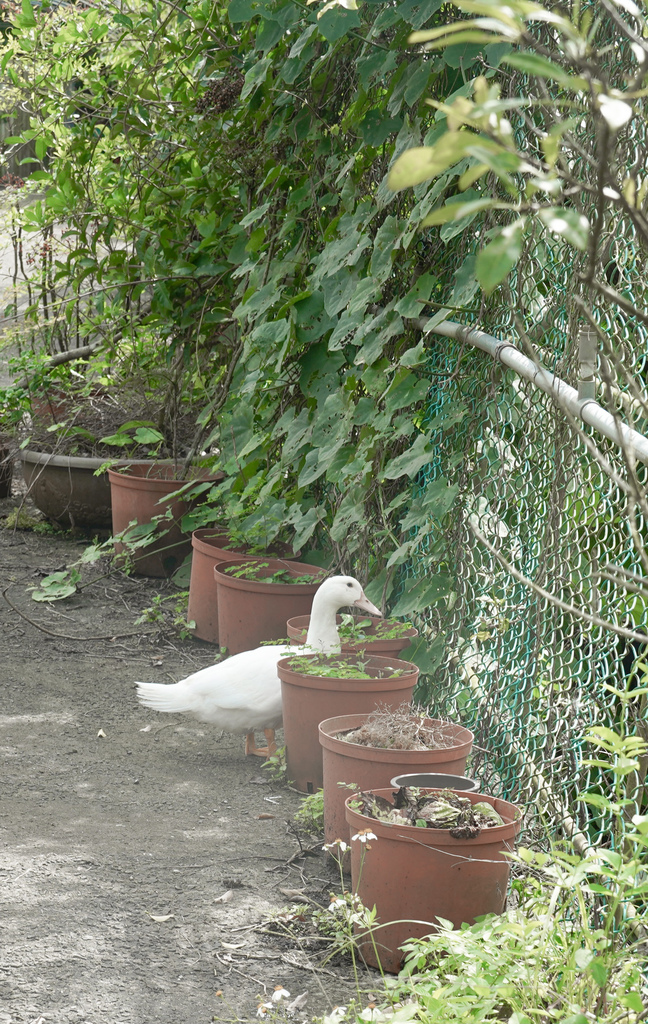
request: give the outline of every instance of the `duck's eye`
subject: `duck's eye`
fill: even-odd
[[[352,588],[353,584],[350,582],[348,582],[347,585],[347,587]]]

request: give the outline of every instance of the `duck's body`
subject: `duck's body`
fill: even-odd
[[[274,751],[274,731],[282,722],[281,684],[275,667],[280,659],[297,653],[295,646],[281,644],[263,646],[237,655],[201,670],[174,684],[136,683],[138,698],[143,705],[161,712],[191,714],[201,721],[211,723],[228,732],[247,734],[246,752],[266,756]],[[371,614],[380,615],[380,611],[367,600],[359,583],[352,577],[337,576],[326,580],[315,594],[305,648],[298,649],[339,654],[341,647],[336,621],[337,611],[342,607],[353,605]],[[268,743],[267,748],[255,748],[254,730],[264,729]]]

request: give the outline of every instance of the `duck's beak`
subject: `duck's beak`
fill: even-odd
[[[357,607],[361,610],[373,616],[382,617],[382,612],[366,598],[363,592],[360,598],[353,603],[354,607]]]

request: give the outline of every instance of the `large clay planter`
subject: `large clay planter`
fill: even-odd
[[[9,497],[11,494],[11,488],[13,473],[13,460],[11,448],[7,442],[0,437],[0,499]]]
[[[506,801],[481,793],[461,792],[462,796],[474,803],[485,802],[491,804],[504,820],[506,824],[483,830],[475,839],[455,839],[445,830],[388,824],[366,816],[351,807],[353,795],[346,800],[346,818],[352,835],[369,829],[377,838],[366,843],[356,840],[351,842],[352,883],[364,906],[377,911],[377,923],[386,927],[374,928],[373,938],[359,938],[360,949],[367,964],[396,974],[400,969],[404,955],[399,948],[411,938],[419,938],[434,931],[438,917],[448,920],[457,928],[463,923],[473,924],[477,917],[490,913],[501,914],[505,908],[510,867],[506,852],[512,850],[521,826],[521,814],[515,806]],[[394,797],[391,788],[373,791],[391,801]]]
[[[111,528],[111,491],[110,484],[105,474],[94,476],[96,470],[105,463],[105,459],[80,456],[64,456],[24,449],[17,454],[23,465],[23,474],[29,495],[37,506],[49,519],[66,528],[82,527]]]
[[[328,574],[319,567],[289,560],[260,558],[256,557],[246,560],[230,560],[219,563],[214,567],[214,575],[217,585],[218,619],[218,634],[221,647],[225,647],[230,655],[257,648],[262,641],[280,640],[286,636],[286,619],[311,609],[313,596]],[[262,579],[237,578],[225,571],[229,567],[247,566],[257,560],[265,566],[259,569]],[[286,570],[294,577],[312,576],[312,582],[279,583],[263,581],[279,570]]]
[[[364,629],[367,634],[367,641],[350,643],[342,641],[342,653],[353,653],[362,651],[384,657],[399,657],[402,650],[411,644],[418,635],[418,630],[412,626],[408,627],[407,631],[402,637],[383,639],[375,637],[376,629],[386,621],[372,616],[371,626]],[[305,642],[311,615],[292,618],[287,622],[288,636],[296,646]],[[341,616],[337,616],[338,626],[342,621]]]
[[[214,573],[215,567],[219,562],[249,560],[260,557],[257,552],[253,553],[244,545],[232,545],[228,533],[222,528],[201,529],[193,532],[191,541],[193,549],[187,620],[195,622],[194,635],[203,640],[215,643],[219,642],[218,627],[218,603],[217,584]],[[270,545],[266,553],[272,557],[293,557],[293,553],[284,544]]]
[[[443,748],[419,750],[406,750],[365,746],[338,738],[340,734],[348,733],[360,727],[367,718],[367,713],[330,718],[319,723],[319,741],[322,749],[325,839],[328,844],[339,838],[348,842],[349,834],[345,814],[345,802],[350,792],[337,783],[353,784],[361,791],[380,789],[391,785],[393,776],[428,771],[453,775],[463,775],[474,738],[472,732],[457,724],[429,718],[425,724],[441,726],[449,745]]]
[[[222,472],[211,477],[199,470],[183,480],[177,478],[178,465],[171,460],[150,462],[134,461],[119,464],[108,470],[112,500],[112,522],[113,534],[118,534],[127,529],[133,521],[142,526],[171,509],[171,519],[163,521],[156,531],[159,535],[150,545],[134,553],[132,560],[133,570],[136,574],[153,577],[170,577],[191,552],[191,536],[181,530],[180,520],[192,508],[193,500],[181,496],[169,497],[178,491],[188,479],[217,481],[225,478]],[[115,550],[117,556],[124,551],[124,545],[116,541]]]
[[[333,712],[364,717],[379,705],[395,708],[410,701],[420,670],[412,663],[392,658],[352,655],[330,655],[331,661],[338,657],[344,657],[345,662],[357,661],[363,672],[371,673],[371,678],[342,678],[309,675],[290,667],[291,658],[278,661],[278,673],[282,683],[283,720],[286,749],[287,776],[299,791],[311,793],[321,789],[324,783],[322,752],[318,739],[319,723],[330,719]],[[402,675],[385,675],[390,669],[402,671]],[[394,772],[387,774],[387,782]]]

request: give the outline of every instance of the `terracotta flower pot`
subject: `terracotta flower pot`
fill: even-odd
[[[314,594],[328,574],[319,567],[284,559],[261,559],[257,556],[246,560],[224,561],[214,566],[214,575],[217,585],[218,617],[218,633],[220,645],[232,654],[256,648],[263,640],[281,640],[286,634],[286,621],[290,617],[310,609]],[[229,567],[236,569],[259,562],[259,579],[235,577],[225,570]],[[269,581],[269,577],[284,569],[294,578],[311,577],[313,582],[282,583]]]
[[[282,683],[283,717],[288,777],[299,791],[310,793],[322,788],[324,783],[322,751],[318,741],[319,723],[330,719],[333,712],[364,717],[379,705],[395,708],[410,701],[420,670],[412,663],[392,658],[352,655],[330,655],[330,661],[344,657],[345,662],[357,662],[359,669],[371,674],[371,678],[343,678],[309,675],[291,667],[289,658],[278,662],[278,673]],[[401,675],[384,675],[390,669],[401,670]]]
[[[182,531],[180,521],[192,507],[194,501],[181,495],[172,499],[170,495],[179,490],[187,479],[220,481],[225,477],[221,472],[211,476],[198,469],[185,480],[178,480],[176,462],[166,461],[134,461],[121,463],[108,470],[112,500],[112,526],[114,535],[120,533],[134,521],[139,525],[147,524],[170,509],[171,517],[156,528],[157,540],[133,555],[134,573],[155,577],[171,576],[191,552],[190,535]],[[118,555],[124,551],[124,545],[117,541],[115,551]]]
[[[425,724],[442,727],[448,746],[434,749],[408,750],[367,746],[338,738],[340,734],[348,733],[362,726],[367,717],[367,713],[330,718],[319,723],[319,741],[322,749],[325,835],[326,843],[331,843],[339,838],[348,842],[349,834],[345,816],[345,802],[350,792],[337,783],[353,784],[361,791],[379,789],[391,785],[391,780],[395,775],[430,771],[453,775],[462,775],[474,740],[472,732],[457,724],[428,718]]]
[[[214,573],[215,565],[221,562],[249,560],[260,557],[257,552],[253,553],[244,545],[231,543],[228,533],[222,528],[215,527],[207,529],[201,529],[193,532],[191,541],[193,550],[189,592],[188,619],[195,622],[194,634],[201,639],[215,643],[219,642],[218,627],[218,614],[217,585]],[[276,544],[268,547],[267,554],[272,557],[298,557],[298,553],[293,553],[286,545]]]
[[[30,402],[32,420],[42,426],[48,426],[70,417],[73,413],[75,402],[78,398],[62,387],[51,386],[43,392],[32,394]]]
[[[17,453],[23,464],[23,474],[29,495],[40,510],[50,519],[66,528],[82,527],[111,528],[111,491],[110,484],[105,474],[94,476],[96,470],[105,463],[105,459],[80,456],[64,456],[25,449]]]
[[[352,642],[342,641],[342,653],[352,653],[362,651],[384,657],[399,657],[402,650],[411,644],[418,635],[418,631],[414,626],[409,626],[403,636],[387,638],[376,636],[385,625],[385,620],[371,617],[371,626],[365,627],[364,631],[367,635],[367,641]],[[287,622],[288,636],[296,645],[305,643],[308,628],[311,615],[294,617]],[[337,619],[338,625],[342,623],[342,618],[338,614]],[[402,625],[394,620],[394,624]]]
[[[477,917],[490,913],[501,914],[505,908],[510,867],[506,852],[512,850],[521,826],[521,812],[511,803],[485,794],[464,792],[463,796],[473,803],[484,802],[491,804],[504,820],[506,824],[482,830],[475,839],[452,838],[448,830],[389,824],[364,815],[351,807],[353,795],[346,800],[346,818],[352,835],[368,830],[378,838],[365,843],[357,840],[351,842],[351,862],[353,890],[368,909],[376,908],[378,927],[373,930],[373,941],[368,937],[358,940],[366,964],[394,973],[400,970],[403,958],[400,947],[411,938],[419,938],[433,931],[439,917],[449,921],[457,928],[463,923],[473,924]],[[394,796],[391,788],[373,791],[392,802]]]

